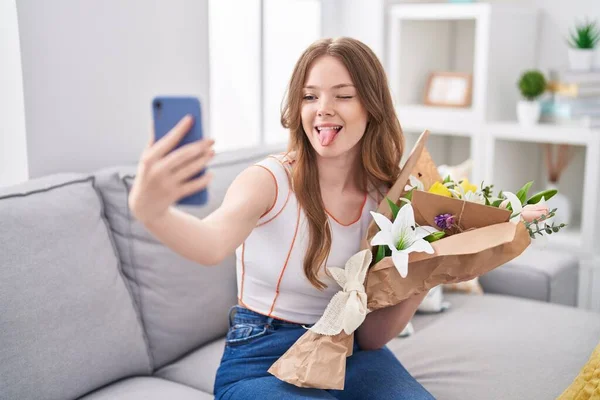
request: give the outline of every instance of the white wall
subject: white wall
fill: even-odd
[[[327,37],[332,36],[350,36],[362,41],[370,47],[383,62],[384,56],[384,47],[385,39],[384,20],[385,4],[385,0],[323,0],[323,16],[322,21],[323,35]]]
[[[538,67],[546,70],[549,68],[567,68],[567,45],[565,41],[569,30],[572,29],[577,19],[582,20],[586,17],[597,20],[600,25],[600,2],[597,0],[523,0],[537,7],[541,10],[541,28],[539,34],[540,40],[539,44],[540,46]],[[596,50],[595,66],[600,68],[600,51]],[[498,2],[502,0],[495,0]]]
[[[17,4],[23,72],[24,96],[27,136],[23,134],[25,126],[19,104],[18,47],[14,21],[14,2],[1,2],[8,10],[1,9],[2,27],[9,27],[9,35],[2,34],[2,55],[10,53],[8,66],[14,79],[1,81],[2,114],[10,115],[2,121],[0,184],[13,180],[25,180],[28,162],[30,176],[35,177],[59,171],[88,171],[110,165],[135,162],[149,135],[150,121],[149,99],[156,94],[190,94],[199,96],[204,102],[204,118],[208,124],[209,71],[208,54],[208,0],[85,0],[54,0],[50,1],[20,0]],[[350,35],[365,41],[383,58],[385,49],[385,19],[383,13],[385,6],[398,0],[323,0],[321,22],[324,36]],[[540,33],[539,67],[545,69],[566,64],[566,46],[563,37],[575,19],[592,10],[591,16],[600,17],[600,7],[596,0],[491,0],[496,1],[527,1],[541,8],[543,17]]]
[[[7,186],[27,180],[28,176],[25,125],[25,121],[21,63],[16,2],[12,0],[2,0],[0,4],[0,131],[0,186]]]
[[[150,102],[155,94],[187,94],[197,96],[203,101],[203,116],[206,123],[208,114],[208,0],[179,0],[159,1],[137,0],[54,0],[50,1],[18,0],[18,12],[22,59],[30,178],[62,171],[86,172],[110,165],[135,163],[149,138],[151,125]]]

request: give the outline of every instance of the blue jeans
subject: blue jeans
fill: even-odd
[[[372,351],[362,351],[355,343],[354,354],[347,359],[346,375],[344,390],[327,390],[307,388],[300,388],[280,380],[267,372],[271,365],[281,356],[307,331],[300,325],[279,320],[262,315],[240,306],[233,306],[229,314],[230,328],[227,335],[224,353],[215,380],[214,391],[216,399],[262,399],[403,399],[410,400],[435,399],[407,371],[387,347]]]

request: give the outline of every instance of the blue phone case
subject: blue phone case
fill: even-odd
[[[185,115],[189,114],[193,116],[194,120],[192,127],[175,148],[179,148],[185,145],[203,139],[200,101],[196,98],[192,97],[176,97],[160,96],[154,98],[152,102],[152,108],[154,128],[155,141],[157,141],[168,133]],[[200,191],[179,200],[177,204],[198,206],[205,205],[208,201],[208,192],[206,188]],[[196,179],[204,174],[206,170],[202,170],[197,176],[191,179]]]

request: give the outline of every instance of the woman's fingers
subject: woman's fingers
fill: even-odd
[[[194,119],[188,115],[181,119],[165,136],[160,139],[149,149],[147,157],[151,162],[162,158],[170,152],[181,140],[189,130],[191,127]]]
[[[214,140],[210,139],[207,139],[186,145],[166,155],[159,163],[161,168],[163,168],[169,171],[177,171],[186,165],[191,161],[211,152],[212,145],[214,144]]]
[[[178,169],[174,174],[174,180],[177,182],[183,182],[187,181],[205,169],[207,165],[214,156],[214,150],[210,150],[201,156],[191,160],[185,165]]]
[[[186,197],[207,187],[211,180],[213,175],[211,171],[208,171],[204,174],[198,178],[183,184],[178,191],[178,197]]]

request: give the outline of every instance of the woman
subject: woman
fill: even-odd
[[[221,206],[207,217],[201,220],[170,207],[178,199],[208,186],[210,173],[195,180],[187,180],[205,167],[213,155],[211,139],[170,152],[191,126],[187,117],[165,137],[144,151],[129,201],[133,213],[157,238],[182,255],[204,265],[217,264],[233,251],[237,254],[238,290],[239,304],[230,310],[230,327],[214,388],[216,399],[432,399],[431,395],[407,372],[385,345],[407,325],[426,293],[416,295],[395,306],[371,312],[356,333],[355,352],[348,360],[344,391],[298,388],[271,375],[266,371],[305,332],[305,328],[319,319],[338,287],[323,266],[344,266],[348,258],[357,252],[371,218],[369,211],[374,210],[385,193],[398,177],[403,137],[393,106],[384,70],[374,53],[361,42],[348,38],[318,40],[302,54],[293,71],[281,121],[290,132],[289,153],[267,158],[242,172],[230,186]]]

